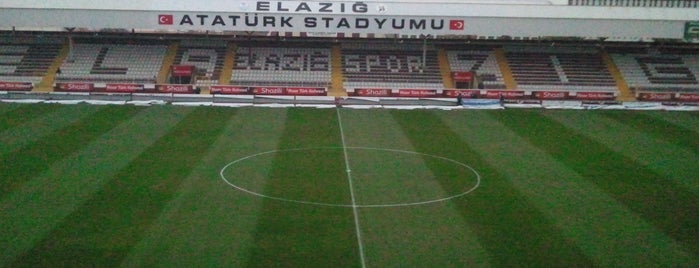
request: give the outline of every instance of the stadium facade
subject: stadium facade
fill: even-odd
[[[0,91],[51,91],[139,93],[193,93],[201,91],[217,94],[401,97],[498,98],[552,100],[571,99],[596,100],[633,99],[667,101],[699,101],[699,54],[694,43],[699,37],[699,0],[540,0],[340,1],[208,1],[204,3],[188,1],[34,1],[4,0],[0,7]]]
[[[202,2],[192,1],[37,1],[7,0],[0,3],[0,24],[5,30],[40,29],[59,30],[76,28],[88,31],[117,30],[140,32],[188,32],[231,33],[242,34],[246,32],[285,32],[324,35],[370,35],[435,36],[536,37],[574,37],[628,39],[681,39],[685,37],[688,23],[696,22],[699,17],[698,1],[692,0],[615,0],[515,0],[415,1],[411,0],[357,1],[223,1],[219,0]],[[689,32],[697,32],[692,27]]]

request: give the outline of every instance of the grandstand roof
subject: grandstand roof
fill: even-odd
[[[33,29],[75,27],[95,30],[106,29],[133,29],[153,31],[178,32],[204,31],[211,32],[235,31],[282,32],[328,32],[421,35],[519,36],[526,37],[554,36],[569,37],[607,37],[682,38],[685,30],[685,23],[697,20],[699,16],[699,8],[626,7],[610,6],[568,6],[568,0],[426,0],[314,1],[247,0],[243,1],[213,0],[204,1],[140,0],[101,1],[87,0],[47,0],[43,1],[3,0],[0,4],[0,30],[12,27]],[[388,27],[395,20],[404,20],[409,27]],[[249,16],[259,19],[259,23],[249,24],[244,21]],[[448,29],[454,21],[457,29]],[[168,16],[164,21],[160,21],[163,15]],[[379,23],[384,19],[388,20],[386,24]],[[263,16],[269,20],[262,23]]]

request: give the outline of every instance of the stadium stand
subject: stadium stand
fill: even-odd
[[[623,76],[633,91],[647,91],[678,92],[699,91],[699,82],[696,78],[699,77],[699,57],[695,48],[669,47],[671,48],[655,47],[638,47],[634,48],[626,47],[613,47],[607,49]]]
[[[451,72],[459,71],[472,72],[479,77],[484,89],[506,89],[502,73],[498,64],[494,51],[494,47],[490,46],[460,46],[458,47],[451,47],[447,48],[447,55]]]
[[[329,87],[331,80],[331,46],[323,43],[301,43],[297,44],[282,42],[269,42],[267,43],[242,43],[238,44],[230,83],[235,85],[254,86],[284,86]]]
[[[367,40],[363,42],[348,42],[342,43],[342,68],[345,79],[344,86],[350,93],[357,88],[428,89],[434,89],[439,90],[444,89],[437,57],[437,52],[433,46],[428,46],[423,60],[422,44],[414,42],[378,41]]]
[[[101,40],[79,40],[74,44],[68,57],[61,67],[61,73],[57,75],[57,82],[85,82],[108,83],[112,82],[154,84],[160,69],[168,46],[153,40]]]
[[[175,59],[175,64],[182,65],[193,65],[197,68],[196,86],[209,86],[218,84],[224,63],[227,45],[226,41],[217,40],[183,39],[180,44]]]
[[[519,89],[530,90],[576,90],[613,91],[617,90],[615,82],[596,47],[575,45],[577,46],[504,45],[506,56]]]
[[[30,82],[35,85],[40,82],[60,50],[62,43],[61,38],[38,38],[30,37],[28,38],[15,38],[11,40],[0,40],[0,81],[11,82]]]

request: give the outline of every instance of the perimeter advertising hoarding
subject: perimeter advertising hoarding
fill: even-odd
[[[480,96],[480,90],[460,90],[448,89],[443,91],[443,94],[445,97],[456,98],[460,96],[463,98],[476,98]]]
[[[249,94],[249,90],[248,87],[240,86],[221,86],[217,85],[215,86],[211,86],[210,89],[210,93],[213,94],[225,94],[242,95]]]
[[[398,97],[416,97],[420,98],[421,97],[437,97],[437,91],[435,90],[421,89],[399,89],[398,92]]]
[[[525,96],[525,91],[502,90],[490,90],[492,91],[487,91],[484,97],[490,99],[500,99],[498,98],[515,99],[524,98]]]
[[[94,84],[92,83],[79,83],[75,82],[77,83],[57,83],[56,86],[56,90],[60,91],[77,92],[90,92],[94,90]]]
[[[676,100],[680,101],[693,102],[699,102],[699,94],[695,93],[679,93],[676,99]]]
[[[532,94],[536,99],[547,100],[561,100],[568,99],[570,95],[569,92],[561,91],[536,91]]]
[[[234,86],[216,85],[218,86],[211,86],[210,89],[211,94],[245,95],[281,95],[304,96],[326,96],[327,92],[326,88],[306,87],[258,87]]]
[[[130,84],[120,83],[116,83],[114,84],[106,84],[105,91],[105,92],[124,93],[131,93],[144,90],[144,85],[142,84]]]
[[[193,86],[191,85],[186,85],[168,84],[162,85],[164,84],[158,84],[160,85],[156,85],[156,90],[160,93],[178,93],[189,94],[194,92],[193,90]]]
[[[616,98],[615,97],[613,92],[577,92],[575,98],[579,100],[613,100]]]
[[[638,95],[638,99],[640,100],[649,101],[668,101],[673,99],[673,93],[639,93]]]
[[[28,82],[4,82],[0,81],[0,91],[29,91],[33,89],[33,84]]]

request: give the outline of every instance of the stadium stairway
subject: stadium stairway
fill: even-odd
[[[509,90],[513,90],[517,88],[517,85],[505,55],[504,48],[496,48],[494,52],[498,64],[504,80],[506,88]]]
[[[331,55],[331,87],[327,94],[330,96],[337,96],[335,97],[348,96],[343,86],[344,79],[342,69],[342,57],[341,48],[339,44],[334,44],[332,48]]]
[[[223,66],[219,78],[218,85],[229,85],[232,75],[233,69],[235,62],[236,53],[237,47],[234,43],[229,43],[225,56]]]
[[[620,94],[617,98],[617,100],[622,101],[631,101],[636,100],[634,96],[620,71],[610,56],[606,51],[600,52],[602,58],[610,73],[615,81]]]
[[[68,41],[66,40],[62,46],[53,62],[49,67],[46,73],[38,85],[34,89],[34,91],[49,92],[53,91],[53,86],[56,76],[58,70],[68,55],[70,50],[70,46]]]
[[[170,68],[174,63],[179,46],[179,42],[173,41],[168,47],[167,51],[163,60],[162,65],[157,77],[157,83],[162,84],[168,84],[168,79],[170,72]]]
[[[444,48],[440,48],[438,51],[438,60],[440,68],[442,79],[444,86],[444,88],[455,88],[455,85],[453,80],[451,76],[451,70],[447,54]]]

